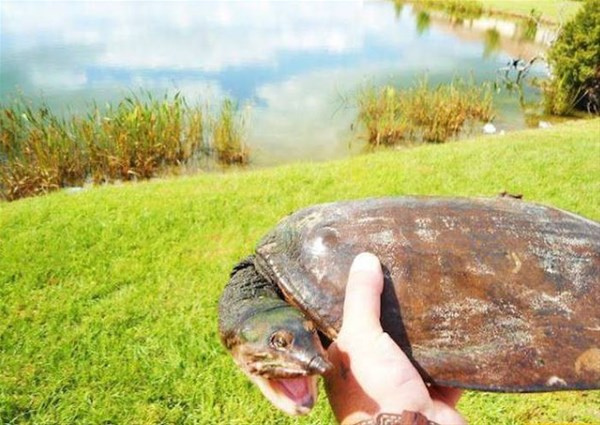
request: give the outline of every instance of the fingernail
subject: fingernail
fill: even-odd
[[[372,254],[367,252],[363,252],[355,257],[351,267],[350,272],[363,271],[377,271],[381,268],[379,260],[376,256]]]

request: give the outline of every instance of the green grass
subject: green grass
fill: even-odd
[[[540,13],[542,20],[549,22],[556,23],[565,22],[574,16],[581,6],[581,2],[573,0],[412,0],[412,2],[428,7],[432,7],[444,10],[458,17],[467,18],[480,16],[482,12],[485,13],[497,13],[526,18],[530,16],[532,9]],[[393,0],[400,3],[406,0]]]
[[[494,12],[499,12],[518,15],[525,17],[529,16],[532,8],[541,13],[542,19],[557,23],[561,21],[565,22],[574,16],[582,4],[580,1],[568,0],[480,0],[486,10]]]
[[[216,325],[217,300],[233,263],[250,252],[258,239],[284,215],[312,203],[371,196],[418,194],[492,196],[504,190],[523,193],[526,199],[560,207],[600,220],[600,119],[557,126],[548,130],[534,130],[441,145],[382,152],[330,163],[293,165],[255,171],[203,175],[95,188],[74,195],[63,191],[0,205],[0,423],[65,424],[69,423],[330,424],[334,421],[324,396],[310,417],[297,419],[285,417],[271,407],[235,367],[218,340]],[[458,406],[473,424],[600,423],[600,391],[529,395],[505,395],[468,392]]]

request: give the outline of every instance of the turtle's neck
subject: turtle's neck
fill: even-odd
[[[219,330],[224,344],[229,348],[231,341],[246,319],[256,314],[269,310],[289,306],[283,299],[277,286],[258,273],[254,264],[254,256],[252,255],[239,262],[233,269],[228,283],[219,301]]]

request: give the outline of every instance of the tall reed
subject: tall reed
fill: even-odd
[[[45,104],[36,109],[24,102],[18,102],[9,107],[1,107],[0,115],[0,196],[10,200],[47,192],[65,186],[83,184],[87,171],[87,158],[83,142],[75,137],[71,122],[53,115]]]
[[[357,98],[358,113],[357,122],[366,130],[368,143],[375,146],[413,143],[417,142],[442,143],[459,136],[468,124],[490,121],[494,116],[491,88],[487,85],[479,85],[460,79],[456,79],[450,83],[431,87],[427,79],[422,77],[411,88],[401,89],[390,86],[379,88],[368,86],[359,91]]]
[[[78,122],[82,138],[87,141],[94,182],[151,178],[162,168],[183,163],[203,144],[203,125],[195,125],[192,130],[186,126],[186,122],[203,123],[202,110],[197,107],[188,107],[181,96],[177,95],[171,100],[165,98],[160,101],[149,96],[144,100],[137,97],[127,97],[115,107],[109,106],[104,113],[97,108],[85,119]]]
[[[170,98],[165,95],[161,100],[147,94],[143,96],[131,95],[115,105],[108,105],[103,110],[94,104],[85,115],[75,115],[65,118],[53,113],[46,104],[34,108],[27,100],[20,98],[9,104],[0,106],[0,197],[11,200],[48,192],[66,186],[81,185],[88,180],[97,183],[119,180],[146,179],[187,163],[200,156],[216,152],[215,160],[225,164],[248,162],[248,153],[243,140],[243,132],[237,110],[229,100],[224,100],[220,113],[216,116],[207,108],[191,106],[178,94]],[[210,128],[217,129],[218,137],[209,137]]]
[[[212,144],[219,162],[225,164],[246,164],[248,161],[248,151],[242,139],[242,130],[244,126],[243,117],[239,114],[238,107],[235,103],[228,99],[223,102],[219,115],[213,124],[212,139]]]

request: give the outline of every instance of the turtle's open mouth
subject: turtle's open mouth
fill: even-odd
[[[289,414],[296,415],[306,414],[311,410],[317,399],[317,375],[302,376],[291,378],[285,378],[269,379],[254,375],[250,377],[252,378],[268,400],[280,409]]]
[[[274,391],[287,397],[296,403],[296,405],[304,408],[311,409],[315,402],[316,398],[316,377],[312,376],[304,376],[302,377],[283,379],[276,379],[270,380],[269,384]]]

